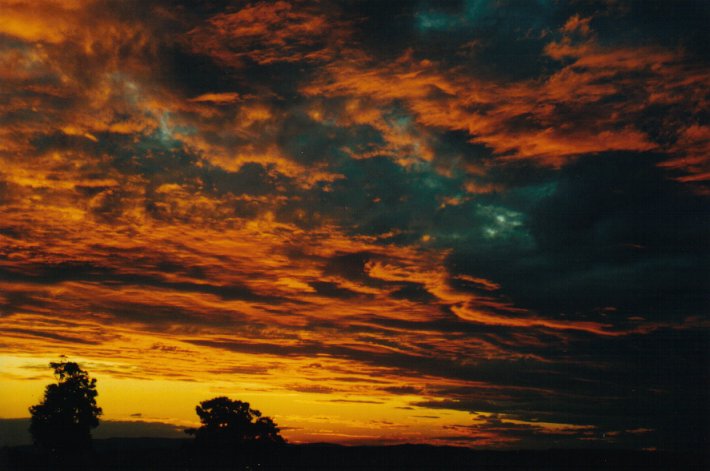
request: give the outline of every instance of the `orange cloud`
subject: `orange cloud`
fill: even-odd
[[[222,103],[233,103],[239,99],[239,94],[234,92],[226,92],[222,93],[209,93],[203,94],[193,98],[189,99],[189,101],[194,102],[206,102],[219,104]]]
[[[319,61],[333,59],[342,39],[342,24],[337,29],[331,18],[326,18],[325,14],[300,2],[276,1],[278,2],[258,2],[244,7],[234,12],[218,14],[209,19],[206,25],[197,27],[188,33],[187,38],[196,52],[204,53],[230,66],[238,67],[250,60],[262,65],[283,62]]]
[[[561,41],[549,43],[545,50],[550,57],[572,61],[549,76],[535,80],[502,84],[487,81],[454,69],[447,70],[435,62],[414,60],[409,52],[390,65],[382,65],[362,56],[341,61],[334,61],[325,67],[326,73],[317,80],[301,87],[307,96],[343,96],[361,100],[375,100],[380,103],[404,102],[423,126],[467,131],[472,142],[489,146],[502,160],[533,159],[544,165],[560,166],[569,158],[582,154],[616,150],[648,151],[662,149],[645,132],[637,128],[633,119],[625,119],[644,110],[649,102],[641,100],[607,101],[628,87],[638,87],[651,97],[663,97],[673,103],[681,104],[689,100],[707,75],[696,73],[691,85],[686,82],[691,77],[679,62],[678,53],[656,48],[645,49],[602,47],[592,36],[577,44],[566,36]],[[565,28],[566,33],[582,31],[589,36],[588,21],[573,17]],[[650,77],[639,81],[632,73],[644,73]],[[371,123],[377,124],[378,116],[370,116]],[[688,165],[684,171],[695,172],[694,167]]]

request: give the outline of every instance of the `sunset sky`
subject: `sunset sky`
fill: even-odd
[[[710,380],[710,107],[710,1],[546,0],[377,1],[0,0],[0,419],[24,418],[52,378],[48,364],[64,355],[96,376],[104,420],[168,436],[196,423],[195,404],[218,395],[244,400],[276,420],[288,441],[357,444],[425,443],[508,448],[594,447],[695,448],[708,443]]]

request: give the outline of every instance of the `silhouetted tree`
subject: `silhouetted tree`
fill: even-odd
[[[99,417],[102,413],[102,409],[96,405],[96,379],[90,378],[87,372],[81,369],[77,363],[63,361],[50,363],[50,367],[54,369],[54,374],[57,379],[57,383],[48,385],[45,389],[44,398],[40,403],[29,408],[31,416],[30,432],[35,444],[53,453],[62,454],[69,452],[79,452],[88,450],[91,446],[91,430],[99,425]]]
[[[262,416],[261,412],[251,408],[249,403],[230,399],[226,397],[218,397],[202,402],[195,408],[203,426],[196,429],[187,429],[186,433],[194,435],[198,443],[219,447],[226,447],[243,444],[258,443],[284,443],[277,426],[271,418]]]

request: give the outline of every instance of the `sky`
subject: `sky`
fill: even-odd
[[[358,1],[0,0],[0,419],[24,419],[52,378],[48,363],[64,356],[81,364],[96,379],[105,422],[163,435],[197,423],[195,404],[218,395],[247,401],[277,422],[288,441],[357,444],[432,443],[488,448],[621,447],[652,449],[695,449],[708,444],[710,328],[710,204],[709,43],[710,3],[703,1],[564,0]]]

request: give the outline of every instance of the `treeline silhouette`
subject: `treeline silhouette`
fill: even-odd
[[[33,441],[36,461],[25,465],[49,469],[95,469],[98,465],[90,431],[99,425],[102,412],[96,401],[97,395],[96,381],[74,361],[50,362],[57,383],[47,385],[41,402],[29,408],[31,418],[29,431]],[[195,409],[202,426],[184,430],[188,434],[194,436],[189,455],[179,466],[183,469],[251,469],[260,467],[261,463],[277,447],[286,443],[273,419],[252,408],[249,403],[220,396],[200,403]],[[170,463],[154,463],[159,468],[163,468]],[[111,467],[112,463],[102,463]]]
[[[91,449],[91,430],[99,425],[99,417],[102,413],[102,409],[96,405],[96,379],[90,378],[87,372],[81,369],[77,362],[51,362],[49,367],[53,368],[57,383],[48,385],[45,389],[44,398],[40,403],[29,408],[31,416],[30,433],[36,446],[49,454],[58,456],[83,453]]]
[[[111,439],[92,441],[91,430],[98,426],[102,410],[96,403],[96,381],[75,362],[63,361],[50,364],[57,382],[46,386],[44,396],[40,403],[29,408],[31,419],[29,429],[34,446],[5,448],[0,454],[0,469],[21,470],[186,470],[333,470],[376,469],[399,470],[566,470],[637,469],[652,470],[708,469],[707,454],[654,453],[618,450],[563,450],[502,452],[473,450],[465,448],[418,445],[348,447],[326,444],[290,445],[284,440],[276,423],[246,402],[222,396],[201,402],[195,409],[202,426],[184,430],[194,439]]]

